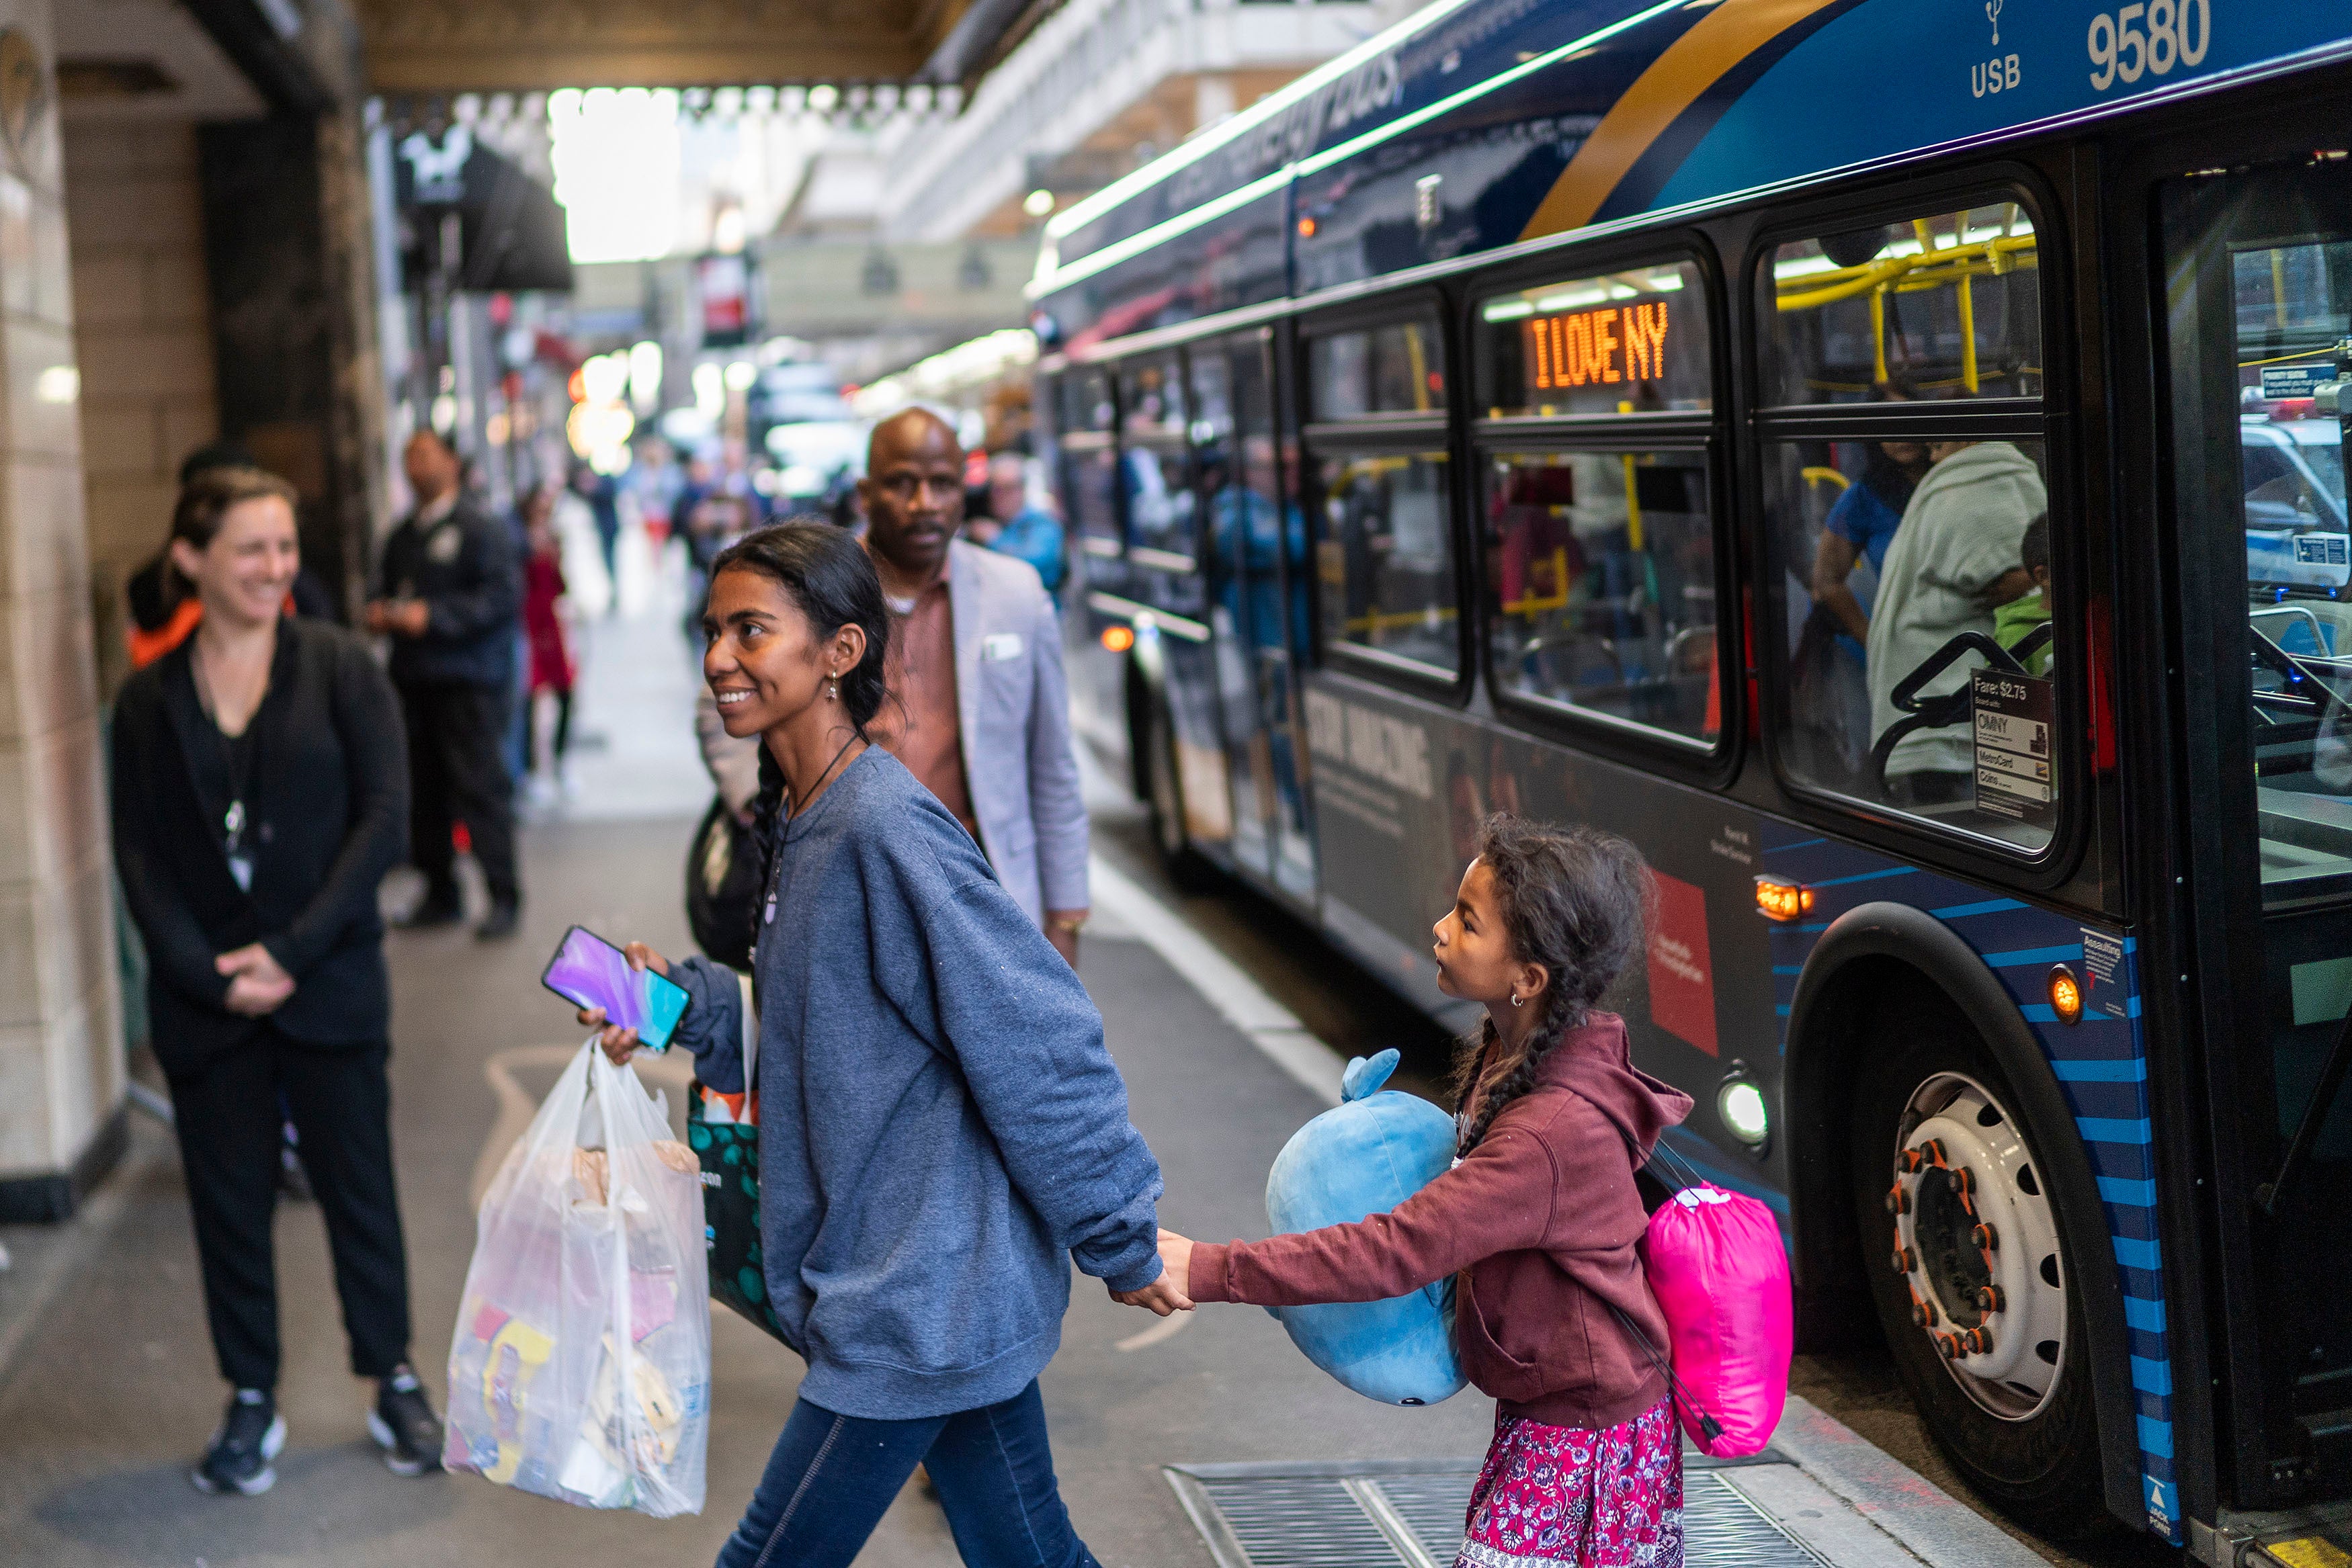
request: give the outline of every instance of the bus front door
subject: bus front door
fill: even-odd
[[[2352,1258],[2341,1237],[2352,1200],[2352,529],[2347,527],[2343,406],[2352,395],[2352,172],[2339,155],[2181,178],[2164,188],[2173,476],[2192,717],[2189,776],[2207,779],[2222,830],[2193,852],[2202,1000],[2225,1299],[2216,1315],[2217,1364],[2231,1372],[2221,1472],[2237,1508],[2270,1511],[2352,1496]]]

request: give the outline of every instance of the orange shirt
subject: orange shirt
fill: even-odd
[[[975,837],[979,837],[961,752],[950,597],[945,572],[917,597],[912,610],[902,615],[894,601],[886,679],[892,700],[886,702],[870,728],[877,740],[901,761]]]

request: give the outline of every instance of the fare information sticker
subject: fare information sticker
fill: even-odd
[[[2051,760],[2051,738],[2054,725],[2054,683],[1982,667],[1971,673],[1971,697],[1977,808],[1984,812],[2042,827],[2054,825],[2055,807]]]

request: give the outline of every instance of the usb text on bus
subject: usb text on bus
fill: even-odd
[[[1522,325],[1527,340],[1527,364],[1531,389],[1541,391],[1654,380],[1664,373],[1664,355],[1669,329],[1668,306],[1664,302],[1587,310],[1530,319]]]

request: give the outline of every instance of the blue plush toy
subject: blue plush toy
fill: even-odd
[[[1394,1049],[1351,1061],[1342,1077],[1343,1103],[1314,1118],[1293,1136],[1273,1164],[1265,1193],[1270,1225],[1276,1233],[1303,1232],[1391,1211],[1447,1169],[1453,1162],[1455,1129],[1448,1114],[1419,1097],[1395,1092],[1377,1092],[1399,1063]],[[1270,1308],[1307,1358],[1350,1389],[1381,1402],[1399,1405],[1433,1405],[1460,1390],[1465,1383],[1454,1338],[1454,1280],[1450,1276],[1403,1297],[1371,1302]]]

